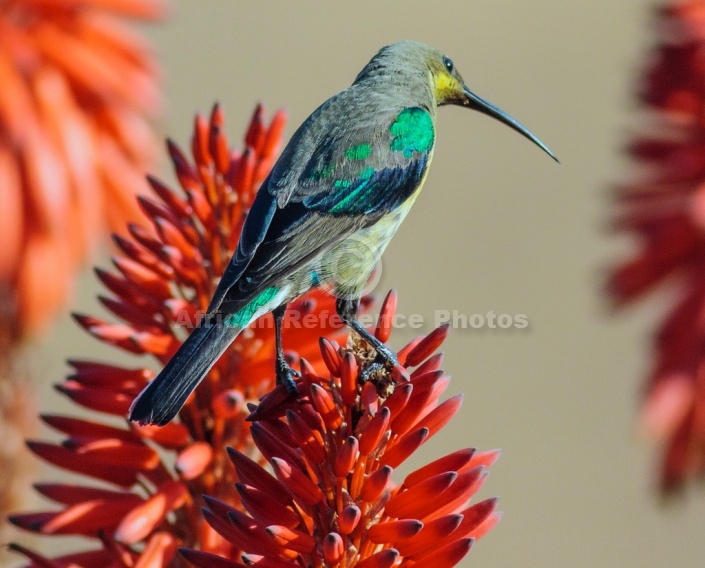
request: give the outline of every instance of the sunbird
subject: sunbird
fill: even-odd
[[[172,420],[202,379],[242,330],[263,314],[273,313],[276,337],[275,379],[291,393],[296,393],[295,374],[284,358],[281,329],[287,303],[316,287],[325,286],[336,296],[336,311],[343,322],[367,341],[377,353],[377,365],[398,365],[395,355],[355,319],[361,294],[374,267],[419,194],[428,173],[434,151],[437,107],[456,104],[489,115],[520,133],[558,161],[549,148],[513,117],[469,90],[451,59],[432,47],[413,41],[403,41],[383,47],[360,72],[351,86],[324,102],[298,128],[258,191],[243,226],[239,243],[215,291],[206,315],[158,375],[134,400],[128,418],[141,424],[163,425]]]

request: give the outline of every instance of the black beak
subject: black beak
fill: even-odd
[[[549,148],[518,121],[494,105],[472,92],[467,86],[463,86],[463,91],[466,98],[463,105],[487,115],[498,120],[518,132],[538,146],[558,163],[559,161]]]

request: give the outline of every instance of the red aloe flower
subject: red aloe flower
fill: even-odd
[[[77,534],[99,538],[100,548],[52,561],[16,546],[40,566],[143,566],[173,565],[176,546],[196,546],[206,551],[225,554],[233,552],[230,544],[202,520],[200,496],[205,493],[237,505],[239,499],[233,483],[238,479],[224,449],[228,445],[257,460],[261,458],[250,440],[247,404],[274,388],[274,322],[268,315],[239,336],[182,409],[178,420],[162,428],[54,415],[42,415],[44,422],[66,436],[60,444],[32,441],[27,444],[34,453],[60,468],[111,484],[109,488],[86,484],[39,483],[35,489],[61,506],[53,511],[14,515],[10,522],[28,530],[47,535]],[[192,142],[193,164],[172,141],[167,145],[182,192],[175,192],[155,178],[148,178],[155,195],[138,200],[152,227],[129,224],[129,237],[114,237],[123,254],[112,258],[118,273],[97,269],[97,275],[112,295],[100,298],[105,307],[123,321],[117,324],[87,315],[75,315],[77,322],[98,339],[130,353],[152,355],[162,364],[175,352],[187,327],[195,325],[206,306],[237,242],[244,219],[258,186],[272,167],[286,118],[280,111],[266,127],[262,107],[257,107],[245,137],[245,151],[231,150],[224,134],[222,110],[216,105],[209,120],[197,116]],[[80,405],[97,412],[124,419],[132,400],[154,374],[143,367],[130,368],[89,361],[70,361],[74,372],[56,389]],[[317,346],[320,334],[335,338],[343,331],[329,315],[334,313],[334,299],[319,292],[294,302],[285,322],[284,341],[294,364],[303,355],[322,373],[324,366]],[[311,315],[318,326],[302,326],[300,316]]]
[[[148,43],[132,27],[132,21],[160,20],[166,11],[166,0],[0,0],[0,432],[5,443],[0,451],[0,518],[16,505],[26,479],[28,455],[20,442],[35,426],[30,408],[34,406],[33,388],[20,346],[23,340],[43,330],[68,301],[76,272],[90,253],[109,231],[138,216],[134,194],[147,188],[142,173],[153,165],[158,143],[151,126],[161,106],[158,71]],[[4,541],[4,527],[0,526],[0,541]]]
[[[3,522],[7,515],[18,508],[27,493],[27,471],[32,469],[31,457],[23,445],[23,440],[35,431],[35,401],[28,386],[29,380],[25,373],[15,367],[10,360],[0,358],[0,434],[2,441],[0,448],[0,520],[0,542],[7,542],[7,525]],[[0,566],[6,556],[0,550]],[[2,348],[3,338],[0,333],[0,351]]]
[[[408,345],[397,354],[403,369],[367,371],[375,352],[353,332],[344,350],[322,338],[320,352],[326,364],[325,377],[303,359],[300,395],[297,401],[282,404],[286,394],[282,386],[265,397],[252,415],[252,438],[273,469],[273,476],[239,450],[228,450],[240,481],[236,485],[246,513],[222,500],[207,496],[206,520],[244,556],[223,558],[199,550],[181,549],[182,556],[201,568],[232,568],[252,565],[281,568],[334,566],[376,568],[432,564],[440,568],[456,566],[474,542],[494,526],[500,517],[495,511],[496,498],[468,504],[486,478],[486,468],[498,457],[498,452],[475,453],[473,449],[460,449],[410,473],[399,485],[391,481],[394,470],[435,434],[457,413],[463,397],[457,396],[438,403],[450,380],[439,370],[441,354],[432,355],[445,338],[449,327],[441,327]],[[393,293],[388,296],[375,334],[379,339],[387,341],[397,298]]]
[[[134,194],[147,189],[142,174],[153,165],[157,147],[151,124],[161,105],[157,67],[147,42],[124,22],[128,20],[154,20],[164,16],[166,0],[3,0],[0,4],[0,201],[3,213],[0,228],[0,301],[4,307],[0,322],[19,337],[41,330],[65,304],[75,272],[110,225],[115,229],[137,216]]]
[[[663,444],[660,483],[662,491],[667,492],[680,487],[690,477],[705,474],[705,276],[705,103],[705,1],[689,0],[667,3],[657,12],[656,29],[658,41],[647,67],[639,95],[641,102],[650,113],[649,127],[630,144],[627,150],[640,169],[632,181],[622,186],[617,196],[617,228],[636,237],[639,249],[612,272],[607,292],[618,305],[633,301],[669,280],[676,295],[673,309],[656,334],[655,354],[642,408],[642,424],[645,430]]]

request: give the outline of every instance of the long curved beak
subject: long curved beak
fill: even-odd
[[[463,91],[466,98],[463,105],[487,115],[498,120],[518,132],[538,146],[558,163],[560,162],[550,149],[533,134],[528,129],[515,119],[496,106],[472,92],[467,86],[463,85]]]

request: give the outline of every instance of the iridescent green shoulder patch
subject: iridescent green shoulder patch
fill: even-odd
[[[417,107],[405,108],[395,119],[390,128],[390,133],[393,137],[390,145],[391,151],[402,152],[405,157],[411,158],[414,151],[422,153],[429,151],[433,145],[435,136],[435,132],[432,118],[427,111]]]

